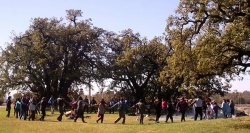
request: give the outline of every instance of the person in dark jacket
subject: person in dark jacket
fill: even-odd
[[[162,107],[161,103],[163,102],[159,99],[157,98],[155,98],[154,105],[153,105],[155,109],[156,116],[155,123],[159,123],[159,119],[161,115]]]
[[[185,112],[187,111],[188,105],[188,104],[184,98],[184,97],[176,104],[178,105],[176,105],[178,110],[181,114],[181,122],[185,121]]]
[[[11,106],[12,102],[11,101],[11,96],[9,96],[6,102],[6,109],[7,113],[6,117],[10,117]]]
[[[90,107],[91,105],[90,112],[90,113],[95,112],[93,113],[97,113],[96,108],[97,103],[94,97],[93,97],[91,101],[90,102]]]
[[[144,115],[146,107],[146,106],[142,100],[141,98],[138,103],[137,102],[135,106],[137,110],[137,112],[140,116],[139,115],[140,120],[139,118],[140,124],[143,124]]]
[[[75,123],[80,116],[82,118],[82,122],[85,123],[86,123],[84,120],[84,112],[83,107],[85,104],[85,102],[84,102],[82,97],[80,96],[79,95],[77,102],[77,109],[76,110],[77,114],[74,120]]]
[[[119,116],[115,121],[114,123],[117,123],[122,117],[123,119],[122,124],[125,124],[125,117],[126,109],[126,105],[123,98],[122,97],[119,103],[118,101],[118,112]]]
[[[42,121],[44,121],[44,119],[46,115],[46,110],[47,102],[45,97],[44,96],[40,102],[39,101],[40,106],[40,109],[42,114],[39,120]]]
[[[89,100],[87,96],[86,96],[84,100],[82,101],[87,104],[84,104],[84,113],[86,110],[86,113],[89,113]]]
[[[166,121],[164,122],[168,122],[169,117],[172,123],[173,121],[173,115],[175,111],[175,110],[171,101],[171,99],[167,104],[167,110]]]
[[[25,121],[27,117],[28,105],[28,98],[22,97],[21,102],[21,116],[20,114],[19,118],[22,119],[22,116]]]
[[[64,103],[63,99],[61,95],[59,95],[58,99],[57,97],[58,110],[60,114],[57,118],[58,121],[62,121],[62,117],[64,113]]]

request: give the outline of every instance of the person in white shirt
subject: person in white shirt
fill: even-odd
[[[199,96],[199,97],[195,99],[193,103],[190,105],[194,105],[195,109],[195,115],[194,120],[196,121],[199,114],[200,116],[200,120],[202,120],[202,105],[203,101],[201,96]]]
[[[32,96],[34,97],[30,99],[29,104],[29,109],[31,112],[31,113],[28,119],[30,120],[31,118],[33,122],[35,119],[36,107],[37,101],[36,96]]]

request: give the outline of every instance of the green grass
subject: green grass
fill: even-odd
[[[6,118],[6,112],[3,107],[0,111],[0,133],[23,133],[27,132],[32,133],[37,133],[41,132],[50,133],[79,133],[77,132],[94,133],[167,133],[165,132],[174,133],[226,133],[224,132],[231,133],[250,133],[250,116],[244,117],[240,117],[232,119],[224,119],[210,120],[194,121],[189,119],[185,122],[180,122],[180,120],[174,120],[174,123],[166,123],[162,121],[156,125],[153,121],[144,120],[144,125],[139,125],[136,120],[136,116],[126,116],[126,125],[122,125],[120,120],[117,124],[112,124],[117,117],[117,114],[105,114],[104,120],[104,124],[96,123],[97,115],[95,114],[84,114],[92,117],[84,120],[88,123],[82,123],[80,119],[75,123],[73,120],[68,120],[64,115],[62,122],[57,122],[56,119],[58,115],[58,111],[54,115],[50,115],[50,112],[47,112],[48,116],[45,117],[45,121],[41,122],[42,121],[32,121],[16,119],[13,115],[13,109],[10,118]]]

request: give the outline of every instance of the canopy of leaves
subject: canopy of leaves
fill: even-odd
[[[223,86],[222,81],[220,77],[224,78],[228,81],[241,73],[245,73],[250,64],[249,63],[250,47],[249,41],[250,25],[250,1],[242,0],[237,1],[233,0],[226,1],[222,0],[218,1],[219,0],[181,0],[178,9],[176,10],[176,14],[169,17],[166,29],[168,41],[173,47],[174,53],[169,62],[171,69],[175,75],[176,78],[183,78],[182,88],[191,90],[198,89],[220,92],[227,91],[228,86]]]
[[[66,96],[69,89],[73,83],[78,84],[85,83],[85,79],[89,78],[95,65],[93,64],[99,59],[97,53],[103,49],[101,48],[103,34],[105,31],[100,28],[93,27],[89,20],[80,21],[76,21],[76,18],[82,14],[79,10],[69,10],[68,13],[69,23],[65,23],[62,19],[34,18],[29,28],[24,34],[18,35],[14,35],[13,42],[7,46],[5,50],[2,51],[1,60],[1,87],[14,89],[27,88],[34,92],[50,94],[56,94],[60,93]]]

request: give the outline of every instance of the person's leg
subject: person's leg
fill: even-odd
[[[156,115],[156,122],[159,123],[159,119],[161,115],[161,112],[159,110]]]
[[[199,108],[195,107],[195,115],[194,119],[196,122],[198,115],[199,111],[198,113],[198,109]]]
[[[125,113],[123,113],[123,119],[122,124],[125,124],[125,118],[126,120],[125,116]]]
[[[23,115],[23,109],[21,109],[20,112],[19,119],[21,119]]]
[[[182,116],[184,122],[185,120],[185,111],[183,111]]]
[[[76,110],[76,114],[74,120],[75,123],[77,120],[80,116],[79,112],[80,114],[79,110]]]
[[[103,120],[104,114],[100,114],[100,116],[97,121],[96,119],[97,124],[100,119],[102,124],[103,122]]]
[[[121,119],[120,115],[115,121],[114,123],[116,123]]]
[[[28,121],[29,119],[29,122],[32,117],[32,113],[31,110],[29,116]]]
[[[19,109],[15,109],[15,115],[17,119],[19,115],[18,110]]]
[[[156,116],[155,123],[157,123],[159,118],[158,117],[158,113],[156,111]]]
[[[144,115],[141,113],[140,116],[140,124],[143,124]]]
[[[104,115],[105,114],[102,114],[100,115],[101,119],[101,123],[103,123]]]
[[[165,122],[167,122],[169,118],[169,112],[166,116],[166,118]]]
[[[40,119],[38,120],[43,121],[46,114],[45,115],[45,110],[41,110],[42,115]]]
[[[118,114],[119,112],[119,117],[116,119],[114,123],[116,123],[121,119],[122,115],[122,114],[119,110]]]
[[[26,109],[25,108],[23,116],[24,120],[26,120],[28,116],[27,114],[28,110]]]
[[[32,110],[31,112],[32,118],[32,120],[36,120],[35,119],[36,110]]]
[[[215,119],[219,118],[218,117],[218,110],[216,110],[215,113]]]
[[[54,114],[54,110],[55,108],[53,104],[51,106],[51,114]]]
[[[76,122],[79,116],[78,114],[77,114],[74,119],[74,122]]]
[[[202,120],[202,107],[199,107],[200,116],[200,120]]]
[[[169,117],[170,117],[171,122],[173,123],[173,114],[171,113]]]
[[[60,114],[57,119],[58,121],[62,121],[62,117],[64,112],[63,113],[63,108],[61,107],[58,108]]]
[[[7,106],[6,110],[7,112],[6,117],[9,117],[9,108]]]

